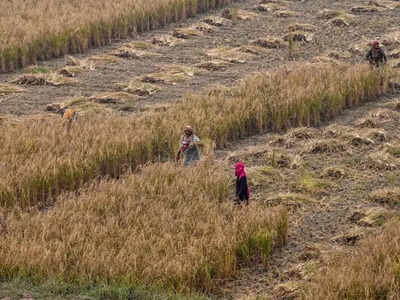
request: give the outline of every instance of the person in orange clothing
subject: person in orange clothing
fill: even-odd
[[[69,131],[71,127],[72,122],[76,119],[77,115],[76,111],[70,108],[61,108],[58,112],[61,116],[67,126],[67,130]]]

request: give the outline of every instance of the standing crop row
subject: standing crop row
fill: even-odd
[[[374,99],[387,91],[391,73],[390,69],[374,70],[365,65],[307,65],[298,65],[292,69],[283,68],[275,72],[250,77],[228,92],[215,90],[212,96],[206,95],[192,96],[182,100],[165,112],[150,112],[128,118],[120,116],[97,117],[95,116],[82,119],[67,133],[57,119],[33,122],[22,122],[18,124],[3,124],[0,128],[0,155],[2,159],[0,166],[0,205],[4,207],[20,207],[45,206],[51,204],[62,190],[77,190],[88,182],[107,176],[117,178],[126,172],[149,162],[164,161],[174,158],[182,128],[187,124],[191,124],[205,144],[222,147],[247,136],[299,126],[317,126],[323,122],[339,114],[345,109]]]
[[[40,0],[36,1],[12,0],[0,2],[0,72],[10,72],[41,60],[45,60],[62,56],[66,54],[84,53],[89,49],[110,44],[113,39],[121,39],[134,36],[138,33],[162,27],[169,23],[181,21],[200,13],[230,4],[233,0],[157,0],[153,1],[137,0],[123,0],[107,1],[103,0],[65,1]]]

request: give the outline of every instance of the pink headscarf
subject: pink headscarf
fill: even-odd
[[[243,177],[244,176],[246,176],[246,173],[244,169],[245,166],[244,165],[242,162],[238,162],[237,164],[236,162],[235,169],[235,174],[239,179]]]
[[[241,162],[237,162],[235,166],[235,175],[240,179],[244,176],[246,176],[246,173],[244,169],[245,167],[243,163]],[[248,186],[247,188],[247,195],[249,199],[250,197],[250,190]]]
[[[379,48],[380,44],[379,41],[375,40],[371,42],[371,46],[374,48]]]

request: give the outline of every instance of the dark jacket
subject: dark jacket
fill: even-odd
[[[246,176],[243,176],[239,179],[237,176],[236,183],[236,195],[239,200],[248,202],[249,198],[249,191],[248,187],[247,180]]]
[[[376,66],[379,66],[387,62],[387,59],[383,49],[381,48],[379,48],[375,50],[374,49],[370,49],[367,54],[366,57],[370,64],[372,64]]]

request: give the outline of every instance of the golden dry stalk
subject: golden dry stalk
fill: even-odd
[[[0,84],[0,95],[6,95],[14,93],[19,93],[24,92],[24,89],[15,85],[9,84]]]
[[[12,0],[8,1],[0,1],[0,27],[2,31],[0,38],[0,72],[8,72],[35,63],[39,60],[54,58],[68,54],[83,53],[92,48],[110,44],[113,39],[119,39],[133,36],[138,32],[144,32],[152,28],[183,20],[200,12],[204,14],[204,9],[210,10],[224,6],[232,2],[232,0],[213,1],[205,0],[159,0],[155,1],[139,0],[119,0],[113,1],[97,0],[56,2],[51,0],[44,0],[33,2],[27,2],[23,0]]]
[[[398,284],[394,284],[396,281],[399,273],[398,264],[398,259],[400,252],[400,224],[397,218],[387,224],[381,232],[371,235],[367,238],[361,240],[356,248],[350,252],[345,252],[328,257],[326,266],[315,273],[303,291],[303,299],[366,299],[370,300],[382,297],[389,299],[396,299],[400,293],[400,288]],[[375,221],[381,224],[383,219],[379,218]]]
[[[252,75],[242,81],[235,87],[205,94],[188,96],[167,110],[152,111],[130,118],[109,114],[91,114],[76,121],[67,136],[58,119],[50,119],[39,122],[21,121],[16,124],[3,121],[0,130],[2,141],[0,148],[0,155],[3,159],[0,165],[0,205],[6,207],[18,207],[44,206],[63,190],[76,190],[84,184],[102,176],[120,177],[128,168],[134,170],[141,165],[150,161],[159,160],[165,161],[174,156],[182,127],[186,124],[193,124],[201,138],[213,140],[218,148],[243,136],[300,126],[311,126],[318,125],[342,112],[345,107],[361,104],[386,92],[391,78],[391,69],[379,71],[373,70],[366,65],[295,64],[270,73]],[[152,93],[154,85],[143,84],[142,87],[135,82],[129,82],[123,88],[125,93],[98,95],[92,100],[85,97],[78,97],[67,104],[81,111],[104,111],[105,105],[97,102],[123,102],[139,90]],[[310,144],[310,153],[333,153],[345,149],[346,144],[332,142],[328,139]],[[193,76],[197,69],[170,68],[176,76]],[[374,140],[386,138],[379,133],[371,136]],[[390,117],[395,117],[392,110]]]
[[[266,261],[273,247],[281,246],[287,237],[287,223],[286,212],[282,208],[270,209],[266,212],[262,204],[254,202],[246,210],[246,214],[233,205],[228,193],[229,181],[219,166],[211,166],[212,162],[206,162],[195,168],[177,168],[172,163],[154,165],[142,169],[141,174],[125,176],[121,181],[106,181],[95,187],[81,191],[80,196],[63,195],[57,204],[45,213],[31,213],[12,212],[8,214],[7,223],[10,229],[7,234],[1,235],[0,262],[4,274],[10,274],[17,270],[28,270],[37,276],[57,276],[66,280],[81,279],[87,281],[110,281],[128,284],[157,285],[168,288],[209,291],[216,289],[220,279],[233,277],[236,273],[238,260],[244,263],[250,263],[252,258],[260,258]]]

